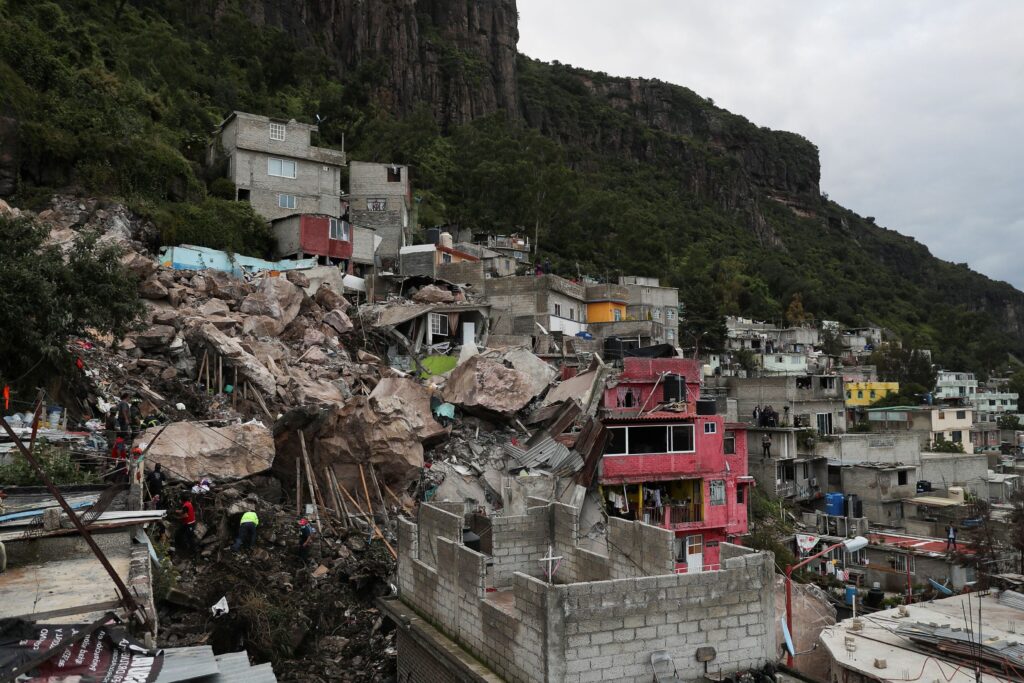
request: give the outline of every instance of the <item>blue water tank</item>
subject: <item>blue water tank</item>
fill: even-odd
[[[854,597],[857,596],[858,590],[855,586],[847,586],[845,593],[845,603],[848,605],[853,605]]]
[[[825,510],[827,515],[844,516],[845,514],[845,496],[841,493],[828,493],[825,497]]]

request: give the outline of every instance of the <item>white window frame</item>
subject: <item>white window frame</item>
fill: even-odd
[[[348,224],[344,221],[332,217],[329,220],[329,238],[333,240],[345,241],[349,241]]]
[[[717,423],[713,422],[704,422],[704,434],[717,434]]]
[[[727,496],[726,489],[726,480],[715,479],[709,480],[708,487],[708,504],[714,506],[725,505]],[[716,496],[716,491],[720,494],[717,498]]]
[[[553,304],[554,308],[554,315],[557,317],[561,317],[561,306],[558,302]]]
[[[296,209],[297,205],[297,197],[291,194],[279,193],[278,196],[278,204],[279,208],[290,209]]]
[[[622,313],[621,309],[616,308],[614,309],[613,310],[613,319],[617,322],[622,320]]]
[[[274,157],[268,158],[268,176],[279,177],[294,179],[297,177],[297,165],[295,161]],[[287,174],[285,169],[289,163],[291,166],[291,175]],[[274,166],[276,162],[279,172],[274,172]]]
[[[368,198],[366,201],[366,208],[368,212],[383,212],[387,211],[387,198]]]
[[[450,336],[449,322],[447,314],[434,313],[430,313],[429,316],[431,336]]]
[[[654,308],[652,312],[652,316],[653,320],[660,320],[661,318],[661,313],[660,309],[656,308]]]
[[[286,137],[286,125],[284,124],[271,122],[269,125],[269,139],[273,141],[285,141]]]

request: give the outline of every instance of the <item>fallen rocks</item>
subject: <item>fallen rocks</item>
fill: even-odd
[[[134,342],[137,347],[143,349],[155,349],[165,347],[175,338],[176,332],[175,328],[169,325],[156,324],[135,335]]]
[[[322,307],[327,310],[339,309],[346,312],[350,305],[346,299],[329,285],[325,284],[321,284],[313,297],[314,301]]]
[[[195,341],[206,344],[215,352],[229,359],[231,365],[239,369],[240,374],[265,393],[273,395],[276,391],[277,382],[274,376],[256,357],[244,350],[237,340],[230,338],[212,324],[206,323],[192,332]]]
[[[426,285],[417,291],[412,297],[413,301],[421,303],[451,303],[455,301],[455,298],[451,291],[442,288],[436,285]]]
[[[151,428],[142,433],[140,441],[147,444],[155,439],[147,454],[147,459],[161,464],[172,478],[189,481],[197,481],[203,477],[209,477],[215,480],[223,480],[243,478],[266,471],[273,465],[275,452],[273,438],[269,429],[256,421],[220,427],[212,427],[202,423],[184,422],[171,423],[157,439],[158,428]]]
[[[503,358],[511,367],[524,374],[529,380],[534,397],[540,395],[558,376],[557,370],[552,366],[525,348],[515,348],[505,353]]]
[[[139,284],[138,291],[140,296],[147,299],[159,300],[167,297],[168,293],[167,287],[158,280],[151,276],[149,279],[145,280]]]
[[[329,326],[340,334],[346,334],[354,329],[353,323],[347,315],[340,309],[333,309],[326,314],[323,319],[324,324]]]
[[[305,296],[304,292],[297,286],[285,278],[277,277],[264,277],[255,291],[244,298],[239,308],[241,312],[249,314],[269,317],[278,323],[281,331],[297,316]]]
[[[456,367],[451,373],[441,394],[444,400],[470,411],[474,410],[510,416],[525,407],[535,395],[535,386],[532,379],[520,371],[507,367],[498,361],[481,355],[476,355]]]

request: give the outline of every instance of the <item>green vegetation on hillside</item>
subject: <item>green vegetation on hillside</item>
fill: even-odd
[[[122,197],[158,224],[166,242],[191,242],[263,256],[270,238],[247,206],[230,203],[203,162],[209,133],[231,109],[308,120],[326,116],[317,144],[337,147],[345,137],[351,158],[412,164],[419,219],[425,225],[456,224],[490,232],[527,231],[559,274],[614,278],[621,273],[656,276],[681,290],[687,323],[680,341],[714,349],[721,344],[723,313],[781,320],[797,296],[808,318],[839,320],[850,325],[876,323],[895,331],[909,347],[932,349],[937,364],[981,371],[1004,363],[1008,352],[1024,353],[1024,342],[1003,330],[996,316],[1024,315],[1024,295],[953,264],[933,259],[924,246],[860,217],[817,194],[818,151],[802,136],[760,128],[682,87],[647,82],[650,97],[637,97],[627,80],[521,57],[517,63],[522,124],[498,113],[442,132],[427,103],[396,119],[378,99],[387,72],[372,58],[341,75],[315,41],[297,41],[277,29],[251,24],[235,3],[124,2],[0,0],[0,114],[18,118],[21,177],[16,203],[36,207],[51,189],[75,186],[86,192]],[[488,66],[448,44],[421,18],[421,39],[435,46],[444,70],[486,79]]]

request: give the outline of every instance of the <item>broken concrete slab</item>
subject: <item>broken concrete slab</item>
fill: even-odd
[[[510,416],[525,407],[534,396],[532,379],[520,371],[505,366],[499,361],[477,354],[456,367],[449,376],[442,393],[443,399],[470,411],[476,410]]]
[[[203,477],[221,480],[239,479],[266,471],[273,465],[275,451],[273,438],[269,429],[256,421],[219,427],[212,427],[203,423],[177,422],[169,424],[164,432],[152,444],[147,454],[147,460],[161,464],[171,477],[188,481],[197,481]],[[141,443],[151,443],[161,428],[151,428],[143,432],[139,438]]]

